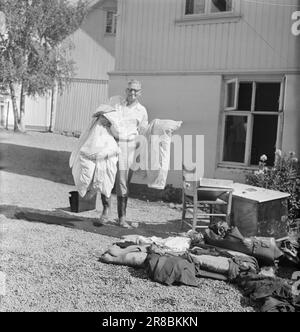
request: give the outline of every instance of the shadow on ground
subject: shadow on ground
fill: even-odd
[[[155,236],[165,238],[176,235],[182,232],[181,227],[181,220],[168,221],[162,224],[153,224],[139,223],[138,228],[129,229],[121,228],[114,222],[99,226],[95,226],[99,219],[79,216],[75,216],[67,212],[66,209],[58,209],[54,211],[46,211],[21,207],[10,205],[2,205],[0,208],[0,214],[5,216],[6,218],[14,220],[16,219],[23,220],[30,222],[42,223],[50,225],[57,225],[70,228],[117,238],[127,235],[139,235],[148,237]]]
[[[0,168],[5,171],[11,173],[39,178],[59,183],[70,185],[74,185],[74,182],[69,164],[70,152],[64,151],[57,151],[23,146],[10,144],[0,143]]]

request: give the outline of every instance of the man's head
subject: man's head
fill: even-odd
[[[139,81],[135,80],[132,80],[128,82],[128,86],[126,90],[127,100],[128,103],[130,104],[134,103],[141,94],[142,89],[141,84]]]

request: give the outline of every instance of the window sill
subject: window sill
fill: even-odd
[[[219,169],[235,170],[248,171],[255,171],[259,170],[259,166],[249,166],[229,164],[219,163],[218,166]]]
[[[114,33],[106,33],[105,32],[104,37],[116,37],[116,34]]]
[[[175,21],[176,26],[177,25],[198,24],[208,24],[229,23],[235,23],[240,21],[242,17],[242,16],[237,14],[231,13],[227,14],[221,14],[223,15],[217,14],[197,15],[187,15],[183,17],[184,18]]]

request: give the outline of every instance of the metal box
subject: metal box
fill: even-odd
[[[288,202],[289,194],[279,192],[265,189],[243,184],[236,183],[232,186],[234,190],[233,195],[232,218],[232,224],[238,227],[243,236],[248,237],[252,236],[273,237],[277,239],[287,236]]]

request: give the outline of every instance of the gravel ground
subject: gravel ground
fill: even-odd
[[[199,279],[199,288],[185,287],[167,287],[150,281],[144,271],[126,267],[102,264],[98,260],[99,255],[117,239],[81,231],[76,231],[58,226],[38,224],[29,224],[23,221],[9,220],[1,216],[1,234],[2,238],[1,253],[1,266],[7,275],[7,295],[1,298],[1,311],[37,311],[58,312],[71,311],[120,312],[128,311],[133,312],[155,312],[159,311],[168,312],[217,312],[228,311],[240,312],[253,310],[235,287],[222,282],[203,279]]]
[[[25,211],[31,209],[55,216],[56,211],[68,207],[68,192],[74,188],[71,183],[61,181],[63,168],[56,159],[45,162],[36,156],[41,153],[50,154],[59,152],[70,152],[76,143],[76,139],[52,134],[30,133],[24,135],[0,132],[2,160],[6,167],[0,171],[1,186],[0,193],[0,270],[7,275],[6,296],[0,296],[0,311],[55,311],[138,312],[234,312],[255,311],[248,302],[234,286],[222,282],[205,279],[198,279],[199,287],[167,287],[150,281],[144,271],[121,266],[107,265],[99,262],[97,257],[122,235],[117,226],[107,228],[104,235],[98,230],[91,228],[89,232],[52,225],[16,219],[14,210]],[[160,203],[149,203],[138,200],[130,200],[128,215],[130,220],[141,224],[148,223],[162,230],[166,229],[171,230],[167,222],[180,219],[180,212]],[[78,215],[92,225],[92,221],[99,216],[99,212],[93,211]],[[10,154],[11,148],[16,150],[19,154]],[[148,230],[148,236],[154,235]],[[20,167],[15,166],[21,163]]]

